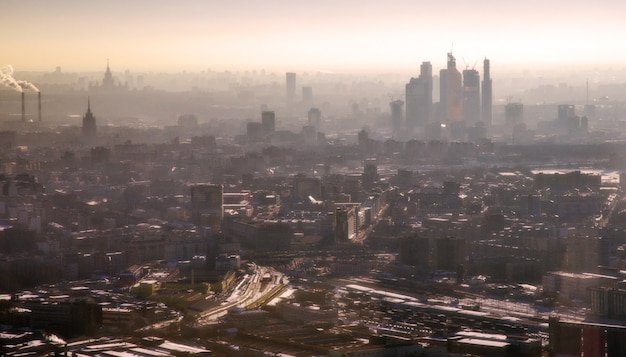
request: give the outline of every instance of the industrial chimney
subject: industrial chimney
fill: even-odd
[[[26,121],[25,106],[25,94],[22,90],[21,95],[21,108],[22,122],[24,122]]]
[[[38,91],[38,120],[40,123],[42,119],[41,102],[41,93],[42,92]]]

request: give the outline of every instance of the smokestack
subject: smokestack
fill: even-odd
[[[25,94],[22,90],[21,95],[21,108],[22,122],[25,122],[26,118],[25,109]]]
[[[38,120],[40,123],[42,119],[41,102],[41,92],[38,92]]]

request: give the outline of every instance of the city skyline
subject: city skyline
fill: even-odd
[[[0,66],[0,356],[125,356],[184,355],[241,357],[314,356],[626,356],[626,65],[626,52],[609,39],[626,30],[620,16],[626,5],[619,2],[463,0],[301,2],[236,0],[228,2],[197,0],[164,1],[4,0],[1,21],[6,34]]]
[[[548,3],[533,1],[515,3],[484,0],[470,4],[457,0],[444,4],[398,0],[384,3],[369,1],[318,2],[311,4],[276,1],[219,3],[190,0],[175,4],[163,1],[110,2],[98,3],[63,0],[53,3],[30,1],[9,1],[4,4],[5,28],[13,30],[3,46],[8,49],[3,60],[19,70],[49,70],[57,66],[74,70],[98,70],[106,58],[112,58],[116,68],[136,70],[197,70],[202,69],[233,70],[255,68],[333,71],[379,69],[416,69],[422,61],[431,61],[436,69],[445,66],[441,53],[452,52],[463,55],[458,58],[460,68],[469,67],[486,57],[502,66],[565,65],[615,65],[626,59],[626,51],[619,49],[610,38],[626,29],[619,16],[626,4],[611,0],[598,3],[554,1]]]

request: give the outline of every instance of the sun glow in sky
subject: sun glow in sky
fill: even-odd
[[[135,0],[131,1],[39,0],[4,0],[1,6],[0,26],[3,30],[2,63],[10,63],[18,70],[50,70],[58,65],[69,71],[101,70],[108,57],[116,69],[147,70],[255,69],[264,68],[303,70],[323,69],[327,70],[417,68],[422,61],[431,61],[435,67],[443,67],[445,55],[452,47],[460,66],[471,65],[485,57],[504,65],[611,65],[626,61],[626,49],[619,39],[626,31],[626,22],[622,18],[626,10],[626,0],[551,0],[547,1],[459,0],[322,0],[312,1],[272,0]]]

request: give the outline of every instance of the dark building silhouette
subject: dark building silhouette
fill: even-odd
[[[508,126],[513,127],[519,124],[523,123],[524,116],[523,103],[507,103],[505,107],[505,121]]]
[[[287,106],[290,107],[293,105],[295,99],[296,83],[296,73],[290,72],[286,72],[286,94]]]
[[[433,88],[432,67],[431,62],[423,62],[420,67],[420,74],[418,78],[411,78],[405,87],[406,111],[406,126],[407,130],[412,130],[417,127],[425,127],[431,119],[432,111],[432,92]]]
[[[404,264],[415,266],[427,271],[429,266],[430,246],[429,239],[425,237],[413,236],[407,236],[400,239],[400,245],[399,260]]]
[[[403,110],[404,102],[401,100],[397,100],[390,102],[392,132],[393,137],[396,138],[402,136],[403,130]]]
[[[558,122],[566,122],[571,118],[575,117],[576,116],[575,111],[575,105],[563,104],[562,105],[558,105],[558,114],[557,118]]]
[[[33,328],[45,329],[59,334],[65,337],[72,337],[93,333],[102,325],[102,307],[96,303],[81,300],[77,301],[63,301],[56,303],[43,303],[38,301],[26,302],[25,307],[31,311],[31,324]]]
[[[561,133],[571,133],[574,127],[577,127],[579,124],[579,119],[575,113],[575,105],[563,104],[558,106],[557,113],[557,125]]]
[[[198,120],[196,116],[192,114],[185,114],[187,115],[182,115],[178,117],[178,124],[179,128],[186,130],[196,130],[198,127]]]
[[[617,288],[601,287],[590,287],[591,314],[597,316],[613,318],[617,319],[621,318],[622,319],[626,317],[626,290]]]
[[[478,72],[474,69],[467,69],[463,71],[463,105],[462,103],[463,119],[468,126],[473,126],[481,120],[480,112],[481,108],[480,89],[480,77]]]
[[[13,131],[0,131],[0,149],[9,150],[13,148],[14,147],[16,142],[17,132]]]
[[[264,136],[264,130],[263,126],[261,122],[248,122],[246,126],[246,136],[248,141],[251,142],[258,142],[262,140]]]
[[[571,136],[587,133],[588,129],[588,121],[587,117],[580,118],[580,117],[576,115],[576,110],[574,105],[565,104],[558,106],[558,111],[557,124],[559,133]]]
[[[451,271],[457,271],[458,267],[465,264],[466,254],[466,242],[463,238],[449,237],[441,237],[435,240],[435,260],[434,264],[436,268]]]
[[[568,272],[582,273],[585,272],[596,272],[599,265],[609,266],[610,245],[610,241],[601,237],[597,237],[580,235],[570,235],[565,241],[566,247],[565,262],[565,267]]]
[[[626,356],[626,327],[616,324],[608,324],[588,322],[560,321],[559,317],[549,317],[549,348],[551,356]]]
[[[99,146],[97,147],[93,147],[90,152],[91,156],[92,163],[99,164],[105,164],[109,162],[110,160],[111,153],[111,149],[107,147]]]
[[[308,112],[308,125],[314,126],[318,132],[321,131],[321,111],[317,108],[311,108]]]
[[[485,125],[482,121],[481,121],[472,126],[467,128],[467,138],[469,142],[473,142],[474,143],[478,142],[487,138],[487,129]]]
[[[593,174],[585,174],[578,170],[566,173],[537,173],[535,176],[535,188],[549,188],[553,191],[562,192],[575,189],[590,189],[595,191],[599,190],[601,183],[601,176]]]
[[[25,94],[22,90],[21,95],[21,114],[22,122],[25,122],[26,120],[25,100]]]
[[[317,142],[317,134],[315,126],[309,125],[303,125],[302,129],[300,134],[302,139],[302,144],[313,145]]]
[[[366,159],[364,163],[364,169],[363,176],[362,180],[365,187],[370,187],[373,183],[377,181],[379,177],[378,173],[378,169],[376,159]]]
[[[216,184],[195,184],[190,186],[191,204],[191,218],[194,223],[209,226],[212,228],[219,228],[223,217],[223,186]]]
[[[273,111],[263,111],[262,114],[261,124],[262,128],[263,134],[268,135],[274,133],[275,129],[275,112]]]
[[[85,140],[91,140],[95,139],[97,135],[96,120],[95,116],[92,113],[90,107],[90,100],[88,97],[88,107],[87,111],[83,117],[82,122],[82,135]]]
[[[41,122],[42,120],[42,116],[41,99],[41,92],[37,92],[38,96],[38,121]]]
[[[492,103],[493,99],[492,88],[492,80],[490,76],[490,60],[485,58],[484,61],[482,88],[482,121],[489,127],[492,123]]]
[[[295,175],[293,183],[293,198],[297,200],[307,200],[310,196],[319,200],[322,196],[322,192],[321,183],[319,179],[314,177],[307,177],[303,175]]]

